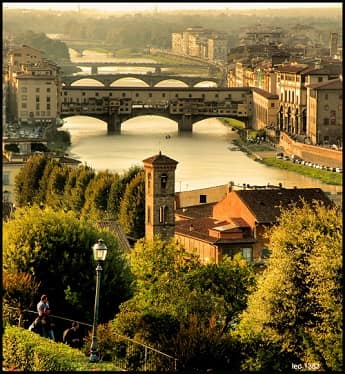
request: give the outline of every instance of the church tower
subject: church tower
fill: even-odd
[[[145,172],[145,238],[151,241],[155,235],[159,234],[163,240],[168,240],[174,236],[175,228],[175,217],[174,213],[175,193],[175,170],[178,162],[160,153],[159,154],[143,160]]]

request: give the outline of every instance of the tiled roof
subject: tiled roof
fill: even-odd
[[[172,159],[167,156],[161,154],[161,152],[158,153],[160,154],[155,155],[144,160],[143,161],[144,163],[156,165],[163,164],[177,165],[178,163],[178,162]]]
[[[189,218],[199,218],[212,217],[213,206],[217,203],[215,202],[211,203],[199,204],[198,205],[190,206],[184,208],[180,208],[175,211],[176,214],[182,217]]]
[[[114,221],[100,221],[96,224],[101,228],[108,228],[111,232],[115,234],[118,240],[119,245],[125,253],[129,252],[131,249],[129,243],[125,234],[121,226],[118,222]]]
[[[320,188],[305,188],[297,189],[277,189],[255,190],[240,190],[235,192],[255,216],[258,223],[272,223],[276,221],[280,214],[281,207],[286,207],[295,202],[297,206],[301,206],[302,202],[302,198],[307,204],[312,204],[314,200],[321,201],[327,206],[333,205],[332,202]]]
[[[318,89],[337,90],[337,89],[341,90],[343,86],[342,84],[342,80],[339,78],[335,79],[334,79],[322,82],[309,85],[308,87],[312,89]]]
[[[219,228],[222,232],[222,227],[230,225],[227,230],[235,231],[239,228],[248,227],[248,225],[241,218],[237,221],[233,220],[229,221],[222,220],[222,221],[212,218],[200,218],[191,220],[175,221],[175,234],[178,234],[201,240],[202,240],[211,244],[220,243],[226,243],[230,244],[239,243],[251,243],[255,242],[255,239],[247,236],[243,238],[238,238],[234,239],[230,238],[221,238],[213,237],[209,236],[209,230]]]
[[[288,64],[290,65],[285,65],[278,68],[277,70],[281,72],[292,73],[301,73],[308,68],[308,65],[304,64]]]
[[[279,99],[279,96],[275,94],[273,94],[269,92],[259,88],[255,87],[253,87],[253,91],[256,92],[262,96],[267,98],[270,99]]]

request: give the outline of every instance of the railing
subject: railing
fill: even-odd
[[[178,359],[156,349],[127,337],[116,333],[112,333],[116,336],[116,340],[114,350],[116,354],[113,358],[113,362],[121,369],[125,371],[129,370],[142,371],[163,371],[172,372],[177,371],[177,363]],[[70,322],[75,321],[82,325],[92,328],[92,325],[81,321],[51,314],[51,317]],[[36,311],[28,310],[23,310],[23,312],[38,314]],[[16,310],[18,309],[14,307],[7,307]]]

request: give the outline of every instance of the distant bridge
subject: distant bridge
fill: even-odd
[[[108,133],[120,132],[122,122],[134,117],[148,114],[167,117],[177,122],[179,131],[192,131],[193,124],[201,120],[212,117],[222,117],[235,118],[244,122],[250,127],[253,113],[253,103],[252,91],[250,87],[223,88],[206,87],[195,87],[191,88],[181,87],[127,87],[63,86],[60,116],[64,118],[76,115],[84,115],[98,118],[108,123]]]
[[[222,84],[222,80],[212,77],[204,77],[182,76],[163,74],[139,74],[131,73],[125,74],[121,73],[119,74],[90,74],[80,75],[66,76],[62,76],[61,83],[65,86],[70,86],[74,83],[83,79],[93,79],[101,83],[106,87],[110,87],[112,83],[113,83],[120,79],[127,78],[134,78],[139,80],[145,83],[150,87],[154,87],[159,83],[163,81],[170,80],[176,80],[185,83],[189,87],[193,87],[197,84],[203,82],[215,82],[218,88]]]
[[[87,62],[83,61],[81,62],[63,62],[59,65],[63,68],[66,67],[91,67],[91,74],[98,74],[98,69],[101,67],[145,67],[154,68],[155,73],[161,73],[163,68],[187,68],[191,69],[197,67],[208,67],[208,70],[213,72],[217,69],[212,65],[205,63],[204,64],[198,63],[191,64],[171,63],[165,63],[145,62],[139,63],[141,62],[97,62]]]

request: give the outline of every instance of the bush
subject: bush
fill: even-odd
[[[62,343],[57,343],[22,328],[10,326],[6,326],[3,337],[3,367],[11,370],[28,371],[89,371],[94,370],[117,371],[117,369],[112,363],[89,363],[87,358],[81,351],[72,348]]]

